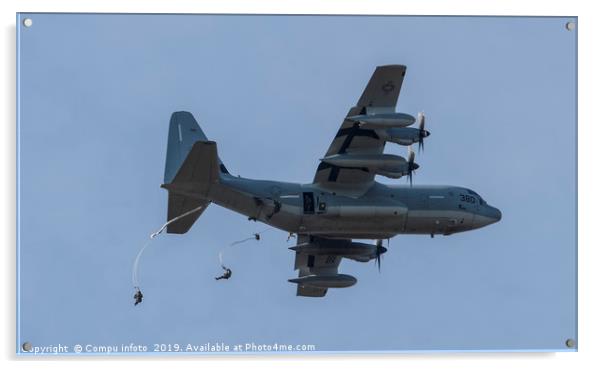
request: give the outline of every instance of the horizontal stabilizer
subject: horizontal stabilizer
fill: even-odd
[[[202,210],[197,211],[178,220],[172,223],[167,226],[167,233],[178,234],[183,234],[188,231],[210,203],[209,201],[190,197],[173,193],[169,193],[168,206],[168,221],[177,217],[200,206],[205,206]]]

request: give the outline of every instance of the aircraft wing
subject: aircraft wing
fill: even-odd
[[[346,117],[374,112],[381,113],[395,112],[395,108],[406,71],[406,67],[402,65],[388,65],[377,67],[359,100],[356,106],[350,109]],[[360,128],[359,123],[345,119],[331,144],[325,156],[357,152],[365,154],[382,154],[386,142],[381,139],[373,129]],[[343,189],[366,188],[373,182],[375,174],[364,168],[343,168],[335,165],[322,162],[318,167],[315,175],[314,183],[329,189]]]
[[[295,262],[295,269],[299,269],[299,278],[311,275],[321,276],[326,275],[334,275],[338,274],[338,267],[343,257],[334,255],[313,255],[297,252],[296,251]],[[302,284],[298,284],[297,291],[297,296],[318,297],[322,297],[326,295],[328,288],[316,287]],[[297,245],[305,243],[309,241],[309,236],[305,235],[298,235],[297,240]]]

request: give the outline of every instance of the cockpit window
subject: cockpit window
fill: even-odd
[[[466,189],[467,193],[474,196],[478,199],[480,205],[485,205],[487,204],[486,201],[483,200],[481,196],[476,193],[475,191],[468,189]]]

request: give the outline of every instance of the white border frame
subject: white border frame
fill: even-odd
[[[284,364],[293,367],[319,366],[357,368],[375,364],[381,367],[392,367],[405,364],[413,367],[428,368],[453,365],[464,368],[481,368],[485,365],[495,368],[506,368],[511,365],[530,366],[540,365],[548,368],[587,367],[596,362],[601,362],[597,354],[600,324],[601,300],[597,281],[602,280],[600,273],[600,238],[595,232],[597,213],[602,195],[594,189],[602,188],[596,157],[599,153],[600,114],[594,89],[600,85],[600,50],[596,35],[602,35],[601,25],[594,7],[581,0],[538,2],[534,0],[482,1],[469,0],[414,2],[399,0],[394,3],[384,0],[348,0],[344,2],[309,0],[298,2],[283,0],[230,0],[197,2],[182,0],[163,1],[148,0],[143,3],[135,0],[92,0],[85,2],[58,0],[53,1],[5,0],[0,4],[3,29],[2,80],[4,84],[0,99],[4,120],[2,135],[4,142],[0,171],[3,175],[2,190],[4,210],[0,215],[0,223],[5,239],[2,258],[4,277],[1,286],[3,294],[2,314],[4,331],[0,336],[3,361],[10,361],[8,367],[80,367],[84,360],[89,367],[104,367],[107,359],[112,365],[129,366],[142,364],[146,367],[164,367],[167,363],[179,367],[196,367],[209,364],[216,368],[237,365],[261,368],[275,368]],[[294,14],[393,14],[416,15],[500,15],[578,16],[579,54],[578,58],[579,80],[579,179],[578,183],[579,199],[579,322],[578,353],[530,353],[410,354],[314,355],[222,357],[206,357],[200,356],[176,358],[115,357],[77,358],[73,357],[45,358],[17,357],[15,353],[16,241],[16,159],[16,76],[16,43],[15,12],[55,12],[207,13]]]

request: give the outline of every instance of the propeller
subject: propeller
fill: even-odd
[[[376,256],[375,259],[375,263],[377,264],[379,272],[380,272],[381,266],[381,255],[387,252],[387,248],[383,247],[382,244],[382,239],[380,239],[376,241],[376,248],[375,252]]]
[[[424,151],[424,138],[428,137],[431,133],[429,131],[425,130],[425,116],[424,112],[419,112],[417,116],[417,120],[419,123],[419,138],[418,142],[419,146],[419,151]]]
[[[411,187],[413,183],[413,174],[414,170],[418,169],[419,165],[414,162],[415,158],[415,153],[412,148],[412,146],[408,146],[408,177]]]

